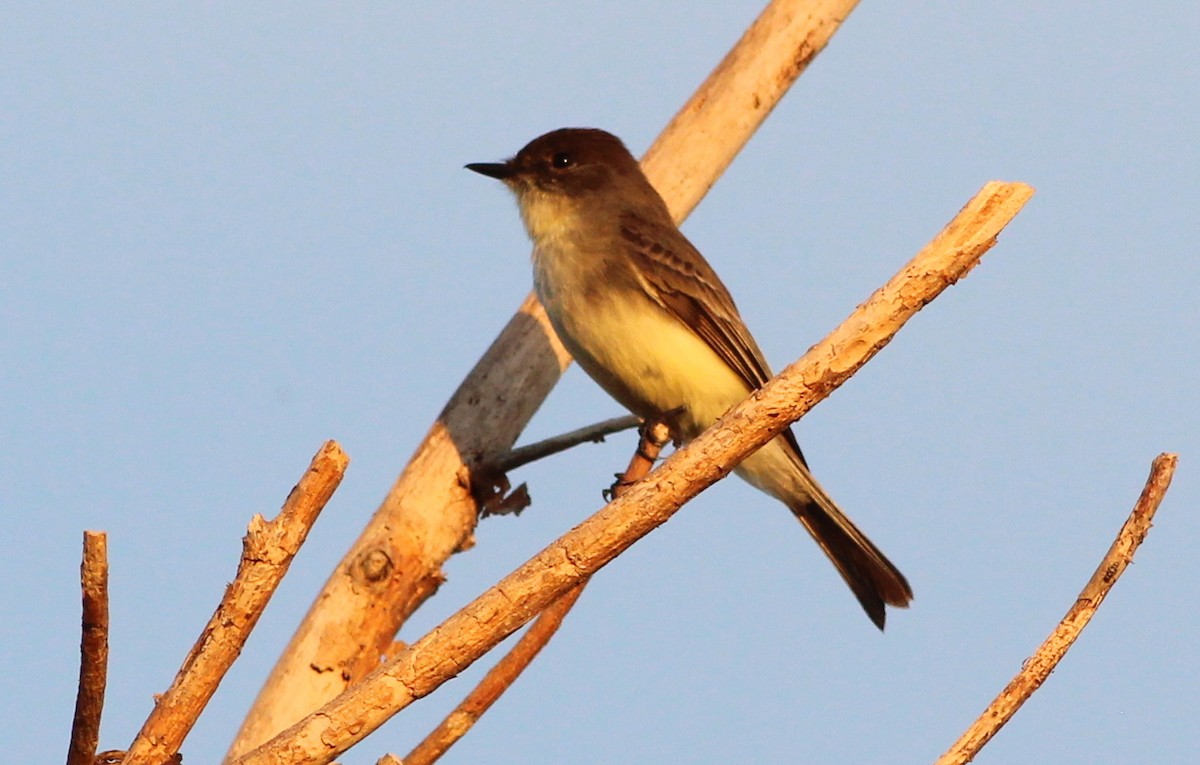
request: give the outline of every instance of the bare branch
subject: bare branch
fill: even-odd
[[[965,275],[994,243],[999,231],[1033,194],[1027,185],[992,182],[988,184],[925,249],[818,345],[724,416],[720,421],[600,511],[563,536],[362,681],[271,740],[237,760],[237,765],[291,765],[328,763],[416,699],[425,696],[486,653],[506,637],[670,517],[688,500],[732,470],[739,462],[809,410],[876,354],[907,320],[950,285]]]
[[[68,753],[66,760],[67,765],[93,765],[98,747],[100,723],[105,694],[109,648],[109,616],[107,538],[104,532],[84,531],[81,569],[82,611],[81,660],[75,711]]]
[[[463,475],[506,454],[570,361],[538,302],[530,295],[449,401],[386,498],[343,560],[337,565],[260,692],[227,754],[228,761],[260,744],[374,670],[402,624],[441,584],[441,565],[452,554],[470,544],[479,510]],[[642,162],[648,178],[659,189],[676,219],[681,221],[697,203],[856,4],[856,0],[773,0],[658,138]]]
[[[315,455],[308,469],[289,495],[276,519],[269,522],[257,514],[251,519],[235,579],[226,589],[224,597],[185,660],[170,688],[157,699],[155,707],[128,750],[122,765],[159,765],[176,755],[183,741],[243,646],[316,519],[341,481],[349,459],[335,441],[328,441]]]
[[[775,0],[771,1],[691,98],[674,117],[642,159],[643,170],[663,197],[676,221],[685,219],[716,181],[799,76],[824,48],[859,0]]]
[[[955,744],[936,761],[935,765],[962,765],[972,761],[979,751],[1013,716],[1024,703],[1046,680],[1087,625],[1117,580],[1124,572],[1150,528],[1152,520],[1171,482],[1177,462],[1177,455],[1163,453],[1154,460],[1149,477],[1135,506],[1103,559],[1069,610],[1052,633],[1023,665],[1021,670]]]
[[[403,765],[431,765],[468,732],[481,717],[515,681],[553,636],[583,591],[588,580],[584,580],[555,601],[543,612],[509,652],[487,673],[483,679],[443,721],[402,760]],[[612,491],[616,495],[649,473],[663,448],[669,441],[669,430],[664,422],[656,422],[647,424],[627,468]],[[631,418],[617,418],[606,422],[614,424]],[[586,428],[573,433],[581,433],[590,429]]]
[[[602,442],[606,436],[639,426],[641,419],[634,415],[626,415],[612,418],[527,445],[512,449],[506,456],[497,461],[495,469],[501,472],[507,472],[529,463],[561,452],[580,444],[591,442],[595,443]]]

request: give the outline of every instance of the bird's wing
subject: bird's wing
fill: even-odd
[[[743,322],[730,294],[710,265],[675,226],[651,221],[639,215],[628,213],[622,216],[620,230],[623,241],[635,256],[638,272],[661,306],[677,318],[701,339],[753,389],[760,388],[772,375],[763,354]],[[790,427],[782,433],[803,465],[804,460]]]
[[[770,378],[769,369],[760,350],[745,326],[728,291],[711,267],[685,237],[674,227],[652,222],[632,214],[626,214],[621,221],[621,236],[634,256],[639,276],[653,292],[652,297],[702,339],[754,390]]]

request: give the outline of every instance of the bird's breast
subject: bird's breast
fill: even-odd
[[[703,340],[653,298],[627,262],[615,261],[612,253],[589,253],[539,244],[534,253],[534,286],[557,334],[583,370],[620,403],[644,418],[685,406],[686,412],[681,421],[685,439],[696,435],[749,393],[747,385]]]

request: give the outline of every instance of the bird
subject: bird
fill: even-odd
[[[525,229],[533,243],[533,286],[557,336],[582,369],[617,402],[644,419],[665,418],[676,441],[687,443],[770,379],[771,369],[716,271],[677,227],[664,202],[623,142],[611,133],[593,128],[561,128],[537,137],[506,161],[466,164],[466,169],[501,181],[514,193]],[[907,607],[914,594],[897,567],[863,534],[814,478],[790,427],[736,467],[735,474],[787,506],[835,566],[874,625],[885,628],[886,606]]]

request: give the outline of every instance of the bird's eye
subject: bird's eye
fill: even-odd
[[[558,152],[551,157],[551,166],[556,169],[564,169],[574,165],[574,160],[571,155],[565,152]]]

